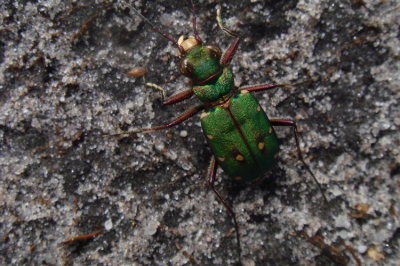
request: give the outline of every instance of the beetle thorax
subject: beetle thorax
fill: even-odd
[[[178,45],[182,47],[183,48],[185,53],[195,46],[199,44],[195,37],[194,36],[190,36],[186,37],[182,35],[178,40]],[[185,55],[183,55],[178,49],[178,54],[180,58]]]

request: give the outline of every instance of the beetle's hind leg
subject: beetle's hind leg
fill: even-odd
[[[295,122],[290,120],[280,119],[270,119],[270,122],[272,126],[279,126],[292,127],[294,132],[294,136],[297,148],[299,161],[300,160],[301,161],[306,169],[310,174],[316,183],[322,194],[326,202],[328,202],[328,201],[320,185],[315,176],[308,165],[306,163],[303,158],[302,153],[300,148],[300,144],[299,139],[297,126]]]
[[[208,174],[209,178],[208,182],[212,190],[231,215],[233,219],[235,228],[237,241],[239,261],[240,265],[242,265],[241,262],[241,246],[240,241],[239,228],[236,219],[236,215],[235,213],[230,206],[226,203],[225,199],[221,196],[219,192],[215,190],[214,185],[214,183],[216,179],[216,174],[218,166],[218,164],[214,156],[212,160],[213,161],[211,161]]]

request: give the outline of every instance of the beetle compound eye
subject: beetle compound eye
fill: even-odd
[[[191,77],[193,72],[193,70],[192,66],[189,65],[187,59],[185,58],[182,60],[181,61],[179,65],[179,70],[183,75],[187,77]]]
[[[209,51],[212,56],[216,59],[220,59],[221,55],[222,55],[222,51],[221,50],[217,45],[213,44],[206,44],[205,46]]]

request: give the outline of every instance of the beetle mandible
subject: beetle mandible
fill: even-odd
[[[312,171],[304,160],[300,148],[297,125],[294,121],[285,119],[268,119],[263,109],[250,92],[265,91],[280,87],[292,87],[288,84],[263,84],[251,85],[235,88],[233,74],[228,68],[239,46],[240,38],[237,34],[224,26],[218,8],[217,15],[217,20],[220,27],[226,34],[235,38],[226,51],[223,53],[218,45],[210,43],[204,43],[197,31],[196,26],[195,5],[192,0],[193,36],[181,37],[177,40],[162,32],[147,19],[135,8],[129,4],[125,4],[156,32],[176,45],[180,59],[179,71],[185,76],[192,80],[192,87],[165,99],[165,94],[162,88],[150,82],[145,85],[160,91],[163,105],[171,105],[188,99],[195,95],[202,103],[190,109],[165,125],[148,128],[142,128],[134,131],[117,133],[111,135],[146,133],[164,129],[174,126],[203,111],[200,117],[202,129],[209,145],[214,155],[211,161],[208,173],[208,183],[213,191],[232,216],[236,233],[239,257],[241,262],[241,252],[239,232],[235,213],[225,200],[214,187],[218,164],[230,178],[244,182],[250,183],[261,180],[274,166],[279,153],[279,146],[274,126],[291,127],[293,131],[299,159],[322,191],[321,187]],[[322,193],[325,200],[326,196]]]

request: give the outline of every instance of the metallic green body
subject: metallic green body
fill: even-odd
[[[207,45],[197,45],[190,49],[185,56],[185,61],[187,62],[187,66],[191,69],[191,77],[195,83],[197,83],[205,80],[217,73],[222,69],[222,67],[219,62],[219,58],[217,54],[212,50],[208,49]]]
[[[233,75],[228,68],[220,64],[221,52],[219,48],[211,44],[199,44],[189,49],[180,64],[181,72],[192,79],[194,84],[193,91],[207,107],[205,112],[201,116],[201,122],[204,133],[218,163],[225,172],[232,178],[246,182],[252,182],[263,178],[267,172],[273,168],[279,151],[279,147],[276,135],[265,113],[254,97],[247,90],[235,91]]]
[[[200,86],[196,86],[193,88],[194,92],[202,102],[209,103],[216,102],[224,96],[230,93],[234,87],[234,80],[232,74],[228,68],[224,68],[222,73],[220,76],[215,78],[216,80],[205,85]]]
[[[279,147],[276,135],[265,113],[254,97],[246,91],[242,91],[233,95],[226,104],[218,105],[208,110],[202,115],[201,122],[204,133],[211,148],[221,168],[232,178],[246,182],[252,182],[264,177],[267,172],[273,168],[279,151]]]

